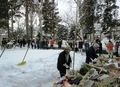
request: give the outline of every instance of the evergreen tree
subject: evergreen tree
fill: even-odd
[[[8,29],[9,25],[9,21],[8,23],[9,18],[8,11],[9,9],[8,0],[0,0],[0,28],[7,29]]]
[[[98,2],[96,6],[96,13],[97,23],[101,24],[102,30],[101,34],[103,32],[109,33],[111,36],[112,29],[116,27],[118,23],[117,21],[117,17],[118,13],[117,12],[118,6],[116,6],[116,0],[108,0],[102,1],[102,0]],[[108,31],[110,32],[105,32]]]
[[[14,34],[15,34],[13,25],[15,22],[15,18],[18,17],[19,18],[23,16],[24,15],[21,11],[20,13],[20,10],[19,10],[22,4],[23,4],[22,0],[21,2],[18,2],[18,0],[9,0],[8,4],[9,2],[9,19],[11,22],[11,26],[9,30],[10,34],[11,35],[7,34],[11,37],[8,38],[12,39],[10,38],[16,38]]]
[[[57,10],[59,9],[56,9],[55,1],[54,0],[50,1],[51,0],[45,0],[45,2],[43,4],[43,11],[42,9],[43,15],[43,23],[44,27],[43,25],[43,30],[45,34],[51,34],[52,37],[56,36],[55,35],[56,30],[57,26],[60,21],[59,15],[58,17],[59,12]]]
[[[74,40],[75,38],[75,29],[76,25],[74,23],[71,27],[69,34],[69,40]],[[77,32],[76,31],[76,33],[77,33]]]
[[[80,20],[80,24],[82,28],[83,26],[84,32],[85,33],[93,33],[94,24],[95,20],[94,18],[96,17],[94,16],[95,6],[96,2],[97,4],[96,0],[84,0],[82,4],[82,6],[80,10],[81,13],[82,11],[82,15],[80,16],[82,16]]]
[[[67,40],[68,36],[68,28],[66,26],[62,25],[58,25],[58,30],[56,34],[58,39],[60,39]]]
[[[118,7],[117,5],[116,7],[116,0],[105,0],[106,6],[105,11],[104,9],[103,20],[104,25],[103,26],[103,30],[106,31],[110,28],[111,29],[117,25],[117,19],[113,17],[117,16],[115,15],[117,14],[115,9],[119,8]]]
[[[81,18],[80,19],[80,24],[82,28],[83,26],[84,32],[85,34],[89,33],[93,33],[94,31],[94,23],[100,23],[102,28],[102,32],[108,31],[108,29],[110,29],[110,33],[112,32],[112,28],[113,28],[118,24],[117,21],[117,10],[118,6],[116,6],[116,0],[98,0],[100,1],[96,0],[84,0],[80,9],[80,11],[82,14]]]

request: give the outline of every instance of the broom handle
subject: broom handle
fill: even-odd
[[[29,47],[28,47],[24,56],[23,60],[22,60],[23,62],[27,54]]]
[[[0,56],[0,59],[1,57],[4,52],[6,48],[4,46],[4,48]]]

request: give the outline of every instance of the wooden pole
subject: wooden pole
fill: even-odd
[[[73,44],[74,46],[73,50],[74,48],[73,57],[73,71],[74,71],[75,59],[75,47],[77,38],[76,34],[78,27],[78,17],[79,11],[78,13],[79,9],[79,0],[77,0],[76,7],[76,23],[74,35],[74,41]],[[73,73],[74,76],[74,72]]]

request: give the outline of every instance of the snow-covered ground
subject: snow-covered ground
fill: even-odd
[[[22,66],[18,66],[17,64],[22,62],[22,60],[24,57],[25,53],[27,49],[26,47],[22,48],[17,47],[14,49],[15,48],[10,49],[6,49],[1,58],[0,59],[0,87],[53,87],[53,83],[57,80],[56,79],[59,75],[59,73],[56,67],[57,67],[57,59],[60,52],[64,50],[49,49],[47,50],[35,49],[29,49],[27,54],[25,58],[26,64]],[[75,62],[74,69],[76,70],[80,69],[81,65],[85,60],[85,52],[82,56],[80,53],[75,53]],[[105,47],[104,42],[105,44],[108,40],[106,38],[102,40],[103,46],[104,49]],[[71,50],[70,54],[73,60],[73,58],[74,52],[72,51]],[[2,51],[0,48],[0,53],[1,55]],[[72,66],[71,70],[73,68]]]
[[[0,87],[53,87],[53,82],[54,84],[55,80],[59,75],[59,73],[56,67],[57,61],[58,56],[59,54],[62,50],[49,49],[49,50],[31,49],[29,49],[25,59],[26,63],[26,64],[22,66],[18,66],[17,64],[21,62],[27,49],[28,48],[13,48],[11,49],[6,49],[1,58],[0,59]],[[75,53],[75,70],[80,69],[81,64],[85,61],[85,55],[81,55],[80,53]],[[73,51],[71,51],[70,54],[73,59]],[[3,50],[0,50],[0,54],[2,51]]]

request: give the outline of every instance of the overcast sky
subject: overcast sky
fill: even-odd
[[[118,13],[119,17],[118,17],[120,20],[120,0],[117,0],[117,4],[119,7]]]
[[[75,4],[69,4],[72,2],[74,3],[74,0],[56,0],[57,3],[58,1],[58,8],[61,16],[64,15],[66,15],[64,14],[70,12],[75,11],[75,6],[76,8]],[[117,0],[117,5],[120,6],[120,0]],[[120,20],[120,7],[118,11],[119,15],[118,13],[119,16],[118,17]]]

